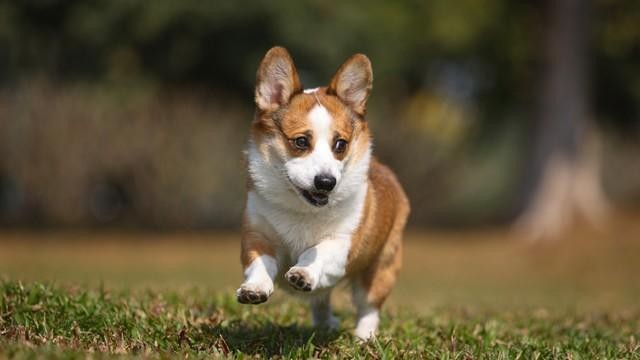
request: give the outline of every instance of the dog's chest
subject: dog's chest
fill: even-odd
[[[362,216],[362,209],[364,205],[364,196],[355,196],[350,202],[323,212],[311,213],[298,213],[277,208],[253,192],[250,191],[247,202],[247,213],[253,226],[275,242],[282,252],[293,261],[299,257],[302,252],[326,239],[344,238],[348,241],[357,228]]]

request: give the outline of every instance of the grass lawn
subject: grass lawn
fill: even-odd
[[[134,356],[208,358],[213,357],[356,358],[549,359],[640,359],[640,221],[625,220],[605,234],[577,234],[562,242],[533,247],[520,244],[504,232],[489,230],[448,233],[409,232],[406,243],[405,266],[396,290],[385,307],[380,335],[376,341],[361,345],[350,334],[355,322],[346,289],[340,289],[335,297],[337,311],[343,327],[337,332],[313,332],[308,308],[279,291],[263,306],[238,305],[232,293],[241,280],[236,233],[177,233],[173,234],[3,231],[0,235],[0,358],[93,358]]]

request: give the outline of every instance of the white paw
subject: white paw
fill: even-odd
[[[354,330],[354,335],[360,340],[365,342],[373,338],[375,338],[377,330],[372,328],[359,326]]]
[[[318,280],[313,271],[311,271],[307,268],[295,266],[290,268],[285,275],[286,280],[288,281],[291,286],[297,290],[305,292],[309,292],[315,289],[317,285]]]
[[[256,283],[243,283],[240,287],[236,292],[237,297],[237,301],[244,304],[257,304],[265,302],[273,292],[273,285]]]
[[[354,335],[363,341],[367,341],[375,337],[377,333],[379,318],[377,311],[373,311],[363,316],[358,320]]]

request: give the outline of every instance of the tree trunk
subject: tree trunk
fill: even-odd
[[[528,175],[533,181],[529,189],[525,209],[516,221],[515,228],[526,239],[533,241],[558,238],[573,225],[578,217],[595,226],[601,226],[608,208],[600,183],[599,142],[594,128],[589,123],[588,75],[590,0],[546,0],[544,6],[545,21],[548,21],[542,47],[544,52],[538,114],[535,120],[533,165]]]

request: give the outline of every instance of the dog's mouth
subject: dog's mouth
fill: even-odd
[[[300,191],[302,195],[311,205],[315,206],[320,207],[324,206],[328,204],[329,197],[328,193],[324,192],[317,192],[306,190],[302,190]]]
[[[314,206],[318,207],[322,207],[328,204],[329,198],[329,193],[327,192],[306,190],[296,185],[287,174],[287,178],[294,189],[297,190],[300,195],[309,203]]]

